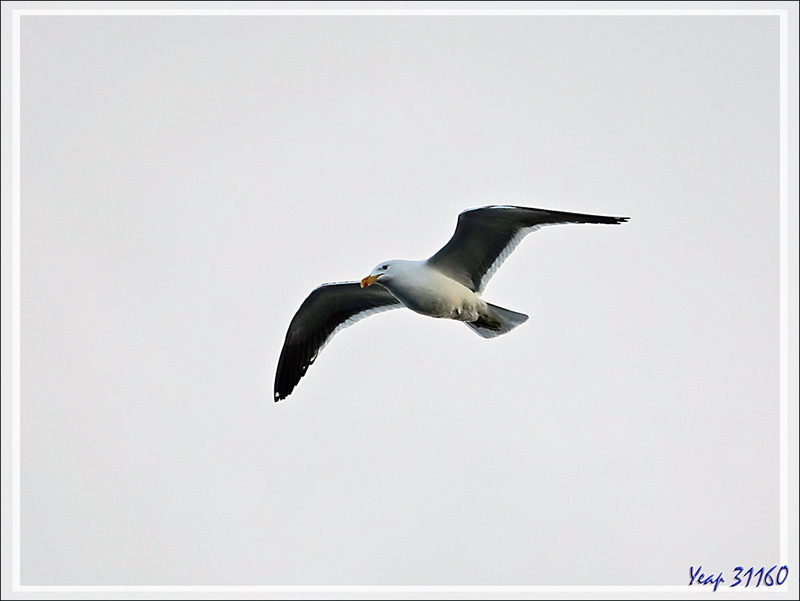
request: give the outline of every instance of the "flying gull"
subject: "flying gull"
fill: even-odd
[[[459,214],[456,230],[447,244],[425,261],[394,260],[382,262],[360,281],[322,284],[310,293],[291,321],[277,367],[274,396],[276,402],[289,396],[321,351],[337,332],[370,315],[387,310],[405,307],[424,315],[461,321],[482,337],[491,338],[504,334],[527,320],[529,316],[484,302],[480,297],[489,280],[526,235],[537,230],[542,226],[568,223],[617,224],[627,221],[627,217],[599,216],[521,207],[500,205],[466,210]]]

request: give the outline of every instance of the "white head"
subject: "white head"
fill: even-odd
[[[400,261],[384,261],[376,266],[369,275],[361,280],[361,287],[367,287],[373,284],[380,279],[383,282],[390,281],[392,276],[392,270],[397,268],[397,264]]]

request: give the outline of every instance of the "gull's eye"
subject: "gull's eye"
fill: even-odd
[[[388,264],[383,264],[385,265],[382,265],[381,269],[383,270],[387,270],[388,268]]]

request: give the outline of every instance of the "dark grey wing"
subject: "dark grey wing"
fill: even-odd
[[[300,307],[291,322],[285,340],[278,364],[275,381],[274,398],[276,402],[285,398],[290,394],[324,347],[338,331],[351,325],[361,319],[375,313],[404,306],[387,289],[378,284],[362,288],[358,282],[323,284],[312,291]]]
[[[464,211],[459,216],[455,232],[447,244],[429,259],[427,263],[476,292],[482,292],[491,277],[524,237],[544,225],[572,223],[617,224],[627,221],[628,217],[609,217],[512,206],[489,206]]]

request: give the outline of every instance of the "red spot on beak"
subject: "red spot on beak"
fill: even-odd
[[[362,279],[360,283],[362,288],[368,287],[376,282],[380,276],[379,275],[373,276],[374,275],[370,275]]]

